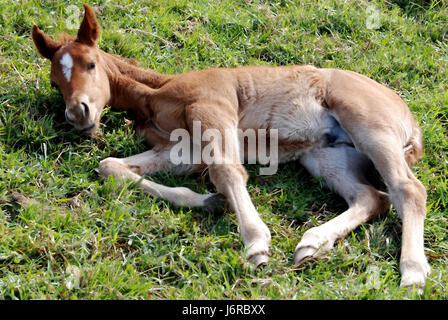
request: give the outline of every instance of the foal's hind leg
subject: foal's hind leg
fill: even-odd
[[[342,196],[349,205],[349,209],[337,217],[322,225],[309,229],[303,236],[295,251],[294,259],[297,264],[301,262],[308,257],[318,257],[331,249],[335,241],[344,237],[351,231],[363,223],[386,211],[389,205],[387,194],[377,190],[366,181],[364,174],[365,170],[371,163],[366,156],[360,153],[351,147],[342,146],[331,148],[313,149],[303,156],[300,161],[310,172],[314,176],[324,178],[328,186]]]
[[[430,271],[430,267],[424,253],[424,222],[426,214],[426,189],[422,184],[414,175],[407,164],[400,144],[400,140],[392,135],[387,135],[383,133],[384,137],[377,134],[376,140],[372,143],[367,145],[359,145],[362,149],[370,158],[387,185],[389,191],[390,199],[402,219],[402,248],[400,260],[400,270],[402,275],[401,286],[406,287],[411,287],[416,286],[419,292],[424,285],[426,278]]]

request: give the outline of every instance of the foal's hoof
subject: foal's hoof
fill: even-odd
[[[257,254],[250,257],[249,260],[256,268],[260,268],[260,269],[268,264],[269,260],[269,259],[268,255],[264,254]]]
[[[222,212],[226,209],[227,205],[227,201],[225,197],[221,194],[217,193],[212,195],[205,200],[204,201],[204,210],[211,212],[218,213]]]
[[[332,249],[334,243],[333,236],[320,227],[315,227],[306,231],[298,245],[296,247],[294,255],[294,262],[298,265],[307,260],[311,258],[315,259],[320,257]]]
[[[402,277],[401,281],[400,286],[413,290],[418,294],[422,294],[425,286],[426,279],[430,272],[430,267],[426,260],[426,258],[422,258],[421,261],[401,261],[400,266]]]
[[[294,255],[294,261],[295,265],[299,265],[308,260],[315,257],[317,251],[318,250],[314,248],[309,246],[304,246],[306,247],[302,247],[296,248]]]

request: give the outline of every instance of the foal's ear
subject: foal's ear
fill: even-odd
[[[98,22],[96,18],[94,10],[88,5],[84,3],[85,14],[82,22],[78,31],[77,37],[76,41],[84,44],[90,46],[95,46],[98,40],[100,33],[100,27]]]
[[[55,52],[60,48],[61,44],[55,41],[43,33],[37,26],[38,25],[33,25],[32,32],[32,37],[35,44],[39,53],[44,57],[50,60],[52,59]]]

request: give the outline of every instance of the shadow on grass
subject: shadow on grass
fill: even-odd
[[[426,13],[426,11],[436,8],[444,6],[447,4],[447,0],[417,0],[413,1],[405,0],[390,0],[389,3],[394,4],[401,8],[406,15],[410,16],[414,16]]]

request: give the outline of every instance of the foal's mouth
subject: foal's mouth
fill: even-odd
[[[83,127],[81,127],[75,123],[66,118],[66,122],[72,126],[79,131],[85,134],[92,134],[95,129],[98,125],[97,124],[97,115],[92,122]]]
[[[95,127],[96,123],[97,122],[94,122],[88,126],[84,128],[80,129],[80,131],[84,133],[88,133],[89,131]]]

